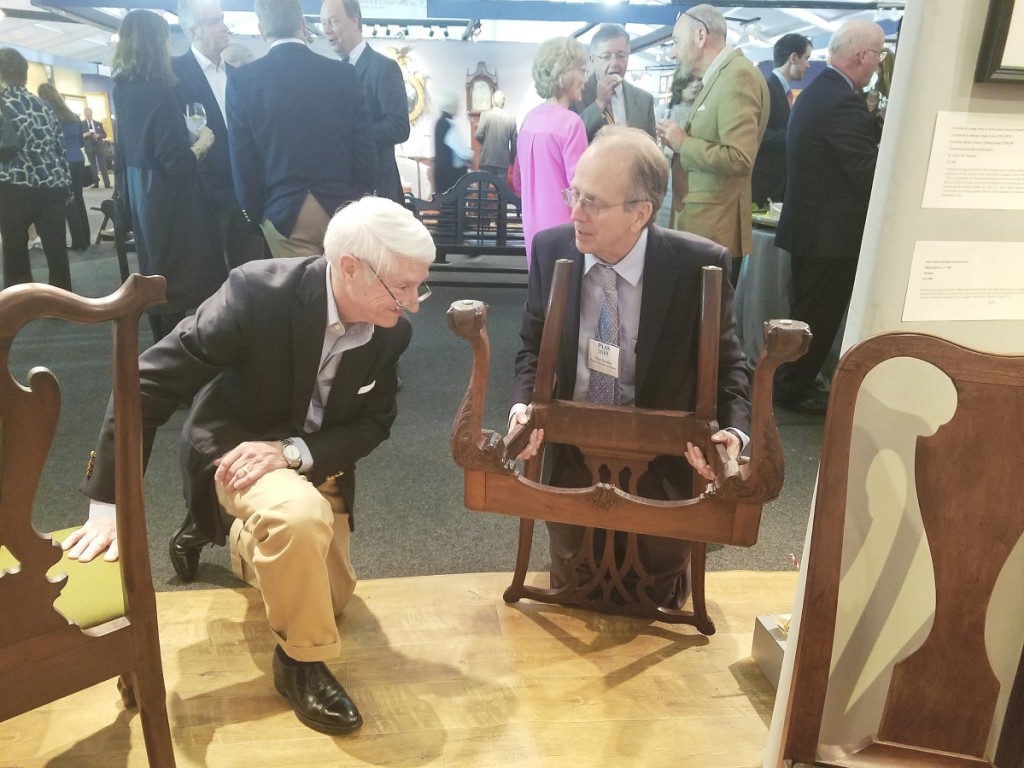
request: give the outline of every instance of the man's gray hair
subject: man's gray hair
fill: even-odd
[[[177,9],[177,14],[179,25],[188,40],[190,29],[201,27],[202,21],[201,22],[202,11],[209,6],[219,6],[219,0],[178,0]]]
[[[398,259],[410,259],[429,265],[434,261],[436,251],[434,243],[427,229],[408,209],[387,198],[367,196],[347,205],[336,212],[329,223],[324,238],[324,253],[333,268],[338,268],[340,257],[347,253],[367,263],[384,280],[398,268]],[[377,279],[368,274],[368,281]]]
[[[856,55],[872,44],[873,35],[878,27],[874,22],[864,19],[854,19],[845,23],[835,31],[830,39],[828,47],[830,57],[845,59]]]
[[[711,35],[718,37],[724,40],[727,38],[728,25],[723,15],[716,7],[707,4],[703,4],[690,8],[681,14],[681,18],[688,18],[690,24],[699,26],[699,22],[703,22],[707,27]]]
[[[592,38],[589,46],[591,54],[595,53],[599,45],[607,40],[620,39],[625,39],[628,45],[631,39],[629,34],[623,26],[617,24],[609,23],[600,26]]]
[[[557,37],[548,39],[541,43],[534,58],[532,72],[536,91],[541,98],[557,98],[565,89],[568,77],[574,70],[586,67],[588,59],[586,48],[577,40],[571,37]]]
[[[664,153],[646,131],[621,124],[609,124],[600,129],[590,147],[600,146],[615,142],[617,151],[630,160],[629,185],[626,199],[634,201],[649,201],[653,207],[647,225],[653,223],[665,197],[669,179],[669,165]]]
[[[271,39],[280,39],[301,36],[303,17],[303,13],[300,0],[255,0],[254,9],[260,26],[261,34],[265,37]]]
[[[342,7],[344,12],[349,18],[354,20],[361,25],[362,23],[362,14],[361,7],[358,0],[341,0]]]

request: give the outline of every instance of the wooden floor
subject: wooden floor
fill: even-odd
[[[303,727],[274,690],[269,674],[272,646],[257,591],[250,589],[158,593],[165,674],[177,766],[259,767],[388,765],[484,768],[491,766],[630,766],[679,768],[760,766],[775,693],[749,656],[755,615],[790,611],[797,573],[708,573],[709,606],[719,631],[708,639],[691,629],[527,603],[506,606],[500,598],[509,574],[473,574],[379,580],[360,583],[342,624],[343,657],[330,665],[357,703],[366,723],[355,736],[327,737]],[[138,717],[122,708],[113,680],[0,725],[0,768],[145,766],[146,759]]]

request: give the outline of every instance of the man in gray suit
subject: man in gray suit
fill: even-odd
[[[492,108],[482,115],[475,136],[480,145],[479,170],[504,177],[515,156],[517,136],[516,118],[504,110],[505,94],[497,89],[492,96]]]
[[[645,130],[653,139],[655,135],[654,101],[650,94],[624,81],[630,50],[630,36],[622,26],[615,24],[605,24],[600,26],[590,43],[590,53],[594,71],[584,87],[581,101],[573,105],[573,110],[581,116],[586,128],[588,139],[591,143],[599,129],[607,124],[623,124]]]
[[[404,79],[397,62],[369,47],[362,36],[362,15],[358,0],[326,0],[321,7],[321,22],[325,36],[333,49],[344,61],[354,66],[361,82],[371,115],[377,158],[377,168],[374,186],[375,194],[402,203],[403,189],[395,158],[395,145],[405,142],[411,133]]]

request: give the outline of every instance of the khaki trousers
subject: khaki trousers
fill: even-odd
[[[311,193],[307,194],[291,232],[287,236],[279,232],[271,222],[265,219],[260,225],[273,257],[303,257],[323,254],[323,240],[330,217]]]
[[[349,514],[335,479],[315,488],[303,475],[288,469],[279,469],[268,473],[243,491],[230,491],[215,482],[218,499],[223,508],[235,518],[229,537],[234,575],[261,590],[270,627],[285,654],[298,661],[323,661],[335,658],[340,654],[340,638],[337,621],[355,588],[356,576],[350,560]]]

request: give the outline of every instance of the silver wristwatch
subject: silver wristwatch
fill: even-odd
[[[283,456],[287,463],[288,469],[297,470],[302,466],[302,454],[300,448],[291,438],[280,441]]]

